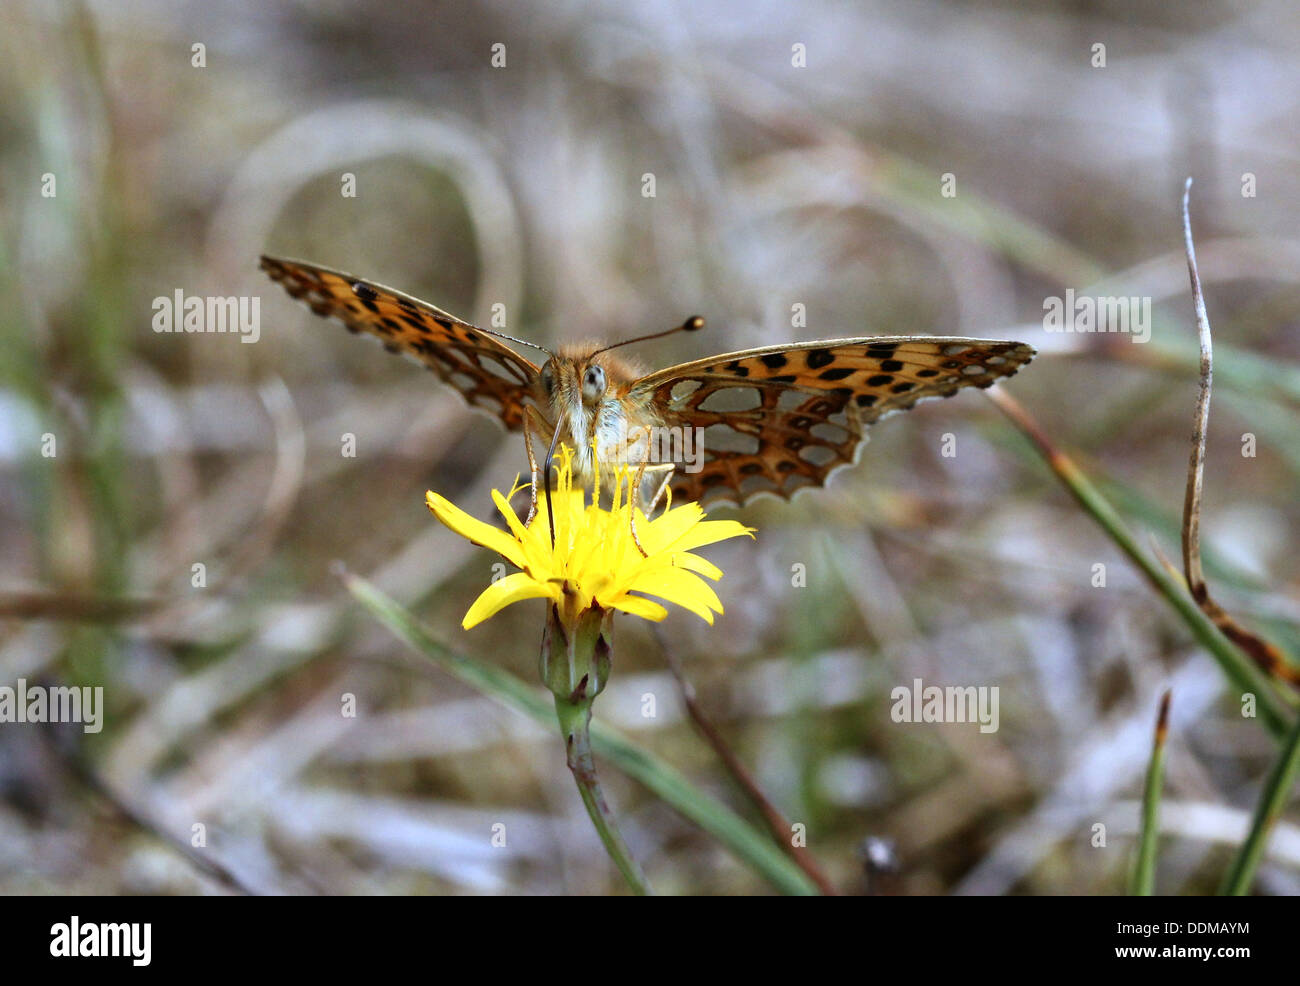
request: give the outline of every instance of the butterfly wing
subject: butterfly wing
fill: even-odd
[[[967,338],[917,336],[826,340],[748,350],[691,362],[651,374],[632,385],[630,397],[653,405],[669,425],[703,429],[702,466],[694,472],[679,464],[671,484],[674,497],[708,503],[726,500],[741,504],[756,495],[770,493],[788,499],[800,488],[823,485],[836,468],[854,462],[869,426],[886,415],[910,408],[923,399],[950,396],[965,387],[986,387],[1030,362],[1035,350],[1023,343]]]
[[[527,402],[538,398],[539,368],[497,339],[429,304],[398,291],[334,270],[295,260],[261,256],[261,268],[295,298],[305,301],[316,315],[339,318],[349,330],[378,336],[389,351],[407,353],[417,358],[475,406],[497,415],[511,431],[521,429]]]

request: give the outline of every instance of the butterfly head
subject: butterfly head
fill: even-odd
[[[562,414],[596,410],[609,398],[616,398],[626,391],[626,385],[636,378],[640,372],[638,368],[612,354],[611,350],[632,343],[661,337],[683,331],[695,331],[703,327],[704,319],[693,315],[682,324],[666,331],[638,337],[606,346],[590,344],[563,347],[544,364],[540,377],[546,399],[554,410]]]
[[[594,414],[607,399],[618,396],[628,383],[638,375],[637,368],[609,353],[595,352],[595,346],[565,346],[542,366],[540,381],[547,402],[557,418]]]

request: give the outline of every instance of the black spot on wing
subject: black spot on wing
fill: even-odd
[[[826,370],[819,374],[819,379],[831,381],[835,381],[844,379],[856,372],[854,368],[850,367],[835,367]]]

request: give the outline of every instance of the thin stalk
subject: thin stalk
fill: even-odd
[[[657,626],[651,623],[651,630],[661,648],[665,661],[678,685],[685,707],[696,728],[713,749],[734,781],[749,799],[763,819],[776,844],[816,883],[823,895],[838,896],[839,891],[821,869],[806,847],[795,846],[790,837],[791,825],[766,795],[700,705],[693,686],[686,677],[679,661]]]
[[[1300,719],[1290,729],[1283,751],[1274,764],[1262,790],[1247,838],[1239,848],[1220,888],[1220,894],[1238,896],[1247,894],[1253,883],[1254,877],[1267,845],[1268,838],[1277,819],[1284,807],[1300,768]]]
[[[643,873],[622,836],[613,814],[604,796],[595,766],[590,737],[591,701],[569,702],[556,696],[555,705],[562,735],[565,739],[567,763],[589,815],[609,855],[633,891],[639,895],[649,895],[651,890]]]
[[[1155,730],[1152,753],[1146,776],[1143,800],[1143,813],[1138,854],[1130,885],[1130,894],[1136,896],[1151,896],[1154,891],[1155,875],[1159,829],[1159,807],[1163,785],[1165,753],[1171,695],[1167,689],[1162,697]]]
[[[643,872],[629,850],[603,792],[595,766],[591,740],[591,705],[608,680],[612,651],[612,613],[595,606],[577,613],[567,598],[564,606],[550,605],[540,655],[541,677],[554,696],[555,709],[566,751],[566,760],[588,813],[608,853],[635,894],[646,895],[651,892]]]

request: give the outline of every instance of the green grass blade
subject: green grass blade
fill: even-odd
[[[741,860],[784,894],[815,895],[819,891],[802,870],[765,836],[738,815],[700,790],[676,769],[603,722],[592,721],[592,740],[596,752],[727,846]],[[362,578],[344,574],[344,581],[352,595],[401,639],[462,682],[505,705],[536,720],[549,731],[553,730],[555,713],[551,697],[507,671],[455,652],[433,639],[407,611]]]
[[[1239,849],[1220,889],[1220,894],[1238,896],[1248,894],[1267,844],[1268,837],[1276,820],[1282,811],[1300,769],[1300,720],[1289,731],[1284,748],[1269,773],[1258,801],[1248,836]]]
[[[1159,806],[1163,785],[1165,752],[1171,694],[1167,690],[1162,697],[1144,789],[1142,821],[1138,853],[1130,884],[1130,894],[1136,896],[1150,896],[1154,891],[1155,875],[1159,829]]]
[[[1231,681],[1245,694],[1254,694],[1258,714],[1264,725],[1278,738],[1287,734],[1297,698],[1293,693],[1277,691],[1272,682],[1233,644],[1227,639],[1195,603],[1183,583],[1140,547],[1116,510],[1078,466],[1055,446],[1025,409],[1007,393],[991,390],[989,397],[1030,441],[1079,504],[1102,528],[1111,539],[1137,567],[1182,620],[1195,638],[1209,651]]]

